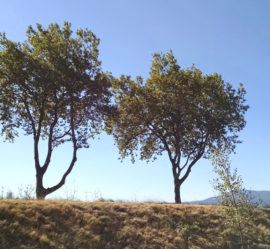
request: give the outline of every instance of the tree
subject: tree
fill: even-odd
[[[150,77],[145,82],[138,76],[136,81],[132,81],[130,77],[122,76],[119,80],[115,80],[113,89],[115,101],[117,108],[116,114],[107,121],[107,131],[114,136],[122,158],[129,156],[134,160],[137,151],[140,151],[140,159],[154,159],[163,152],[167,152],[172,168],[174,182],[175,202],[181,204],[180,187],[190,174],[192,168],[201,157],[208,157],[210,149],[225,144],[231,144],[232,150],[237,142],[237,132],[245,127],[244,114],[248,108],[244,103],[245,89],[241,86],[236,90],[229,84],[224,82],[219,74],[203,75],[201,71],[193,66],[189,69],[184,70],[179,67],[172,53],[165,54],[155,54],[150,72]]]
[[[2,132],[8,140],[13,140],[21,129],[28,135],[32,135],[34,142],[34,155],[36,174],[36,195],[38,199],[42,199],[49,194],[55,191],[64,185],[66,178],[72,170],[77,159],[77,149],[88,147],[88,139],[99,132],[103,124],[103,116],[108,110],[110,101],[109,82],[109,77],[101,72],[98,56],[98,49],[99,39],[88,29],[84,30],[80,29],[74,35],[71,29],[71,24],[65,22],[61,29],[58,24],[50,24],[47,29],[38,24],[36,30],[30,25],[27,31],[27,40],[23,43],[14,42],[7,39],[4,33],[0,35],[0,118],[2,126]],[[43,178],[49,166],[54,148],[66,142],[71,142],[73,147],[72,157],[69,166],[58,183],[52,187],[45,188],[43,184]],[[39,158],[39,144],[41,139],[47,140],[47,153],[45,161],[42,165]]]
[[[230,230],[232,234],[238,234],[240,239],[240,244],[241,248],[244,248],[244,245],[247,244],[247,235],[252,233],[256,235],[255,218],[256,215],[255,210],[256,204],[251,202],[251,198],[249,193],[243,186],[243,182],[242,177],[238,175],[237,168],[232,173],[228,152],[226,149],[219,148],[218,150],[212,150],[211,155],[212,163],[214,168],[214,172],[217,174],[217,178],[213,181],[214,188],[219,194],[221,200],[220,204],[224,206],[223,213],[223,217],[226,225]]]

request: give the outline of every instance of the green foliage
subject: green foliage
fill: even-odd
[[[223,211],[223,215],[225,223],[226,228],[229,228],[231,234],[238,234],[241,244],[248,241],[250,234],[256,233],[255,220],[256,216],[255,203],[253,203],[249,194],[244,188],[242,178],[238,174],[236,169],[232,172],[229,159],[228,152],[226,149],[220,149],[212,152],[212,160],[215,172],[218,176],[214,181],[214,189],[218,192],[221,197],[221,203],[224,207]]]
[[[164,223],[169,227],[173,229],[179,229],[181,228],[181,224],[174,219],[173,218],[173,217],[166,215],[164,216],[163,217]]]
[[[37,23],[37,31],[30,25],[27,31],[27,40],[22,44],[8,40],[3,33],[0,38],[0,85],[1,95],[0,100],[2,127],[2,132],[6,134],[6,139],[13,139],[14,137],[16,128],[20,127],[28,134],[36,136],[40,136],[45,139],[51,134],[49,129],[53,128],[53,145],[56,146],[66,141],[65,136],[69,137],[71,121],[73,119],[77,137],[77,146],[82,147],[87,147],[87,138],[98,131],[102,120],[99,110],[108,104],[108,95],[106,78],[100,71],[100,62],[98,59],[98,48],[99,40],[91,31],[79,29],[76,33],[77,37],[74,37],[70,23],[65,23],[62,29],[56,24],[50,24],[47,30]],[[53,122],[57,123],[52,127]]]
[[[67,176],[71,171],[77,159],[77,150],[84,147],[88,147],[88,138],[92,138],[102,128],[104,115],[108,110],[110,95],[108,88],[110,83],[109,76],[101,72],[98,56],[98,49],[99,39],[88,29],[84,30],[80,29],[73,34],[70,23],[65,22],[62,28],[57,24],[50,24],[47,29],[38,24],[35,30],[31,25],[27,31],[27,40],[22,43],[9,41],[4,34],[0,35],[0,120],[2,127],[2,132],[7,140],[13,140],[20,128],[28,135],[32,135],[34,140],[35,166],[37,174],[37,196],[43,198],[63,185]],[[49,165],[53,149],[65,142],[72,142],[73,150],[72,159],[67,170],[58,184],[51,188],[44,189],[42,179]],[[38,145],[41,138],[48,141],[48,149],[44,165],[40,162]]]
[[[242,85],[236,90],[228,83],[224,82],[221,76],[215,73],[211,75],[203,75],[201,71],[193,66],[188,69],[181,69],[172,53],[164,54],[154,54],[149,78],[144,82],[139,76],[134,82],[129,76],[121,76],[119,80],[115,80],[113,89],[117,111],[107,122],[107,131],[113,134],[116,141],[122,158],[129,156],[134,160],[137,152],[139,151],[141,159],[150,160],[167,151],[172,166],[175,183],[178,188],[188,176],[193,165],[202,157],[209,157],[209,150],[228,143],[234,150],[234,145],[238,143],[237,134],[245,125],[244,114],[248,108],[245,104],[245,91]]]

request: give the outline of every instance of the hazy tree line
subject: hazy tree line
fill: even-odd
[[[33,137],[34,162],[36,173],[36,198],[41,199],[63,186],[77,159],[77,150],[88,147],[89,139],[104,130],[109,134],[113,135],[122,158],[131,157],[133,163],[137,155],[142,160],[154,159],[163,153],[167,153],[172,170],[174,183],[175,203],[181,203],[180,188],[189,175],[193,166],[202,158],[209,158],[213,150],[226,147],[232,153],[239,142],[237,133],[245,127],[244,115],[248,108],[245,104],[245,91],[242,84],[236,90],[217,73],[206,75],[193,66],[183,70],[178,64],[172,52],[165,54],[154,54],[149,77],[144,81],[140,76],[133,81],[130,76],[122,75],[119,79],[103,71],[98,56],[99,39],[88,29],[80,29],[73,33],[68,22],[62,28],[57,24],[50,24],[47,29],[38,24],[35,28],[29,26],[26,39],[23,43],[10,41],[3,32],[0,37],[0,111],[1,133],[6,140],[13,141],[21,130]],[[43,178],[50,164],[53,150],[65,142],[71,142],[73,150],[70,161],[64,174],[56,185],[49,187],[44,187]],[[39,144],[41,140],[47,140],[47,151],[45,161],[40,161]]]

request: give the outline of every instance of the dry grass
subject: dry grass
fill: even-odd
[[[195,249],[199,248],[206,249],[212,249],[222,248],[220,242],[228,231],[221,232],[223,223],[220,214],[220,207],[212,206],[143,203],[129,203],[97,202],[89,203],[69,201],[5,200],[0,200],[0,249],[7,249],[11,248],[18,249],[42,248],[67,249],[112,249],[116,248],[131,249],[155,248],[182,249]],[[258,234],[252,240],[265,244],[270,240],[270,209],[260,209],[261,215],[257,222]]]

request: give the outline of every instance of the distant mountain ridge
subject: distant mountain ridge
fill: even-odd
[[[257,203],[261,206],[270,206],[270,191],[262,191],[248,190],[248,191],[250,194],[252,202]],[[216,197],[211,197],[203,200],[197,201],[185,202],[191,204],[212,205],[216,205],[219,204],[221,199],[220,196],[214,196]]]

